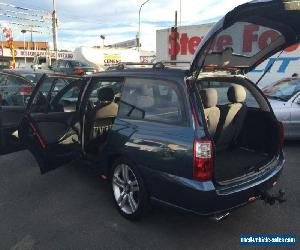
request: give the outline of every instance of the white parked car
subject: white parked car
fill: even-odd
[[[282,122],[285,130],[285,139],[300,139],[300,77],[295,77],[293,78],[286,78],[274,83],[270,86],[265,88],[262,90],[268,98],[277,118]]]

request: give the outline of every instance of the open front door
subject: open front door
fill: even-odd
[[[7,147],[17,145],[10,143],[17,139],[12,135],[17,129],[20,121],[24,115],[25,109],[25,105],[29,98],[33,89],[33,85],[30,81],[23,77],[14,74],[8,73],[0,72],[0,153],[6,151]],[[17,141],[14,142],[17,144]]]
[[[82,91],[85,85],[85,81],[79,78],[69,77],[65,77],[54,75],[44,75],[37,85],[30,99],[26,110],[26,114],[21,123],[19,129],[19,136],[24,143],[33,154],[38,161],[42,174],[57,168],[73,160],[75,156],[78,156],[80,151],[80,137],[81,129],[80,122],[79,107]]]

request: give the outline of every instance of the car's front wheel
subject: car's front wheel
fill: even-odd
[[[116,205],[120,213],[126,218],[130,220],[136,220],[140,218],[145,212],[147,208],[148,204],[146,188],[145,188],[143,180],[138,171],[134,166],[125,161],[119,161],[112,167],[112,173],[111,180],[113,197]]]

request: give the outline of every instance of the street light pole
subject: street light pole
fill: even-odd
[[[106,35],[100,35],[100,37],[102,40],[102,46],[104,49],[105,44],[104,46],[105,36]]]
[[[137,43],[138,51],[140,51],[140,33],[141,17],[141,10],[144,5],[151,0],[148,0],[143,3],[141,5],[139,9],[139,19],[138,28],[137,39]]]
[[[182,15],[182,4],[181,0],[180,1],[180,25],[181,27]]]

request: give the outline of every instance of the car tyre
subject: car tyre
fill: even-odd
[[[123,159],[118,159],[114,164],[111,170],[111,189],[114,202],[120,214],[127,219],[132,221],[139,220],[147,212],[149,207],[148,196],[145,185],[143,179],[138,170],[133,164]]]

